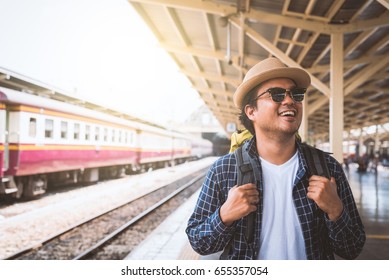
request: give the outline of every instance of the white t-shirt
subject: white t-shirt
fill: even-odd
[[[287,259],[306,259],[305,245],[301,227],[294,204],[292,194],[293,184],[298,168],[298,152],[288,161],[281,165],[274,165],[261,158],[264,185],[263,190],[263,204],[264,202],[263,212],[262,227],[260,239],[260,251],[258,257],[260,259],[280,260]]]

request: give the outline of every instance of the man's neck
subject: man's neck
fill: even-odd
[[[291,158],[292,158],[295,153],[297,148],[296,143],[295,136],[281,139],[283,140],[274,139],[270,139],[264,136],[256,135],[257,148],[258,154],[259,152],[260,157],[271,163],[276,165],[280,165],[286,162]]]

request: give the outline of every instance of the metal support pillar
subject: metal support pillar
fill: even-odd
[[[344,115],[343,111],[344,107],[344,87],[343,72],[344,74],[343,65],[343,33],[335,33],[331,35],[331,47],[330,86],[331,90],[330,92],[329,113],[330,123],[329,121],[330,129],[329,135],[330,139],[330,148],[335,158],[341,163],[343,163],[343,139],[344,119]]]
[[[360,129],[359,142],[358,158],[361,158],[363,155],[364,142],[363,139],[363,130],[361,127]]]
[[[299,130],[299,134],[301,138],[302,142],[308,142],[308,117],[307,110],[308,104],[307,97],[305,97],[303,103],[303,112],[302,121]]]
[[[351,132],[350,129],[347,133],[347,141],[346,139],[347,143],[347,156],[346,158],[348,159],[350,155],[350,142],[351,138],[350,136]]]
[[[380,142],[379,127],[380,126],[376,125],[375,141],[374,148],[374,155],[378,154],[380,150]]]

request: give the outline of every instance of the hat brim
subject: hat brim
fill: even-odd
[[[295,83],[297,87],[308,88],[311,82],[310,76],[307,72],[302,69],[298,68],[277,68],[262,72],[260,75],[255,76],[239,85],[233,96],[234,105],[241,109],[243,100],[247,93],[255,87],[261,83],[271,79],[278,78],[287,78],[292,79]]]

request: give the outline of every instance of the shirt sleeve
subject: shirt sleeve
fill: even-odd
[[[215,165],[208,172],[200,193],[194,210],[188,222],[188,225],[186,231],[190,243],[193,249],[198,253],[202,255],[211,254],[222,250],[226,246],[233,235],[234,230],[234,226],[227,227],[221,220],[219,212],[222,202],[220,199],[223,195],[220,191],[221,188],[218,184],[217,176],[215,173]]]
[[[364,228],[353,197],[352,191],[345,175],[339,163],[335,162],[335,178],[339,195],[343,205],[343,211],[340,217],[335,221],[330,221],[326,216],[326,223],[329,230],[329,235],[330,243],[335,253],[339,256],[346,259],[355,259],[361,252],[366,239]]]

